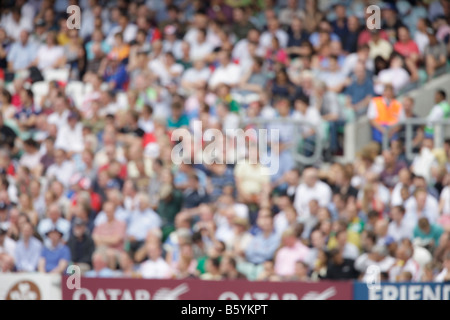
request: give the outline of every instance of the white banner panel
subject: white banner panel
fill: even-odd
[[[52,274],[30,273],[11,273],[9,274],[0,274],[0,300],[62,300],[61,285],[61,276]]]

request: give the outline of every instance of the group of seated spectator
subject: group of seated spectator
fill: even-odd
[[[6,1],[0,12],[0,272],[33,272],[65,274],[69,265],[77,265],[85,277],[126,277],[166,279],[198,278],[206,280],[239,279],[273,281],[364,280],[369,266],[378,265],[384,281],[450,281],[450,139],[437,149],[433,137],[433,121],[449,118],[448,87],[437,90],[425,125],[413,127],[414,160],[406,158],[404,120],[416,117],[414,98],[400,95],[444,73],[450,53],[450,1],[368,1],[381,6],[381,29],[367,29],[367,1],[269,0],[265,1],[199,0],[142,1],[66,0]],[[359,151],[353,162],[344,164],[332,160],[343,153],[343,126],[366,116],[370,121],[374,141]],[[247,137],[244,146],[234,143],[234,131],[244,128],[277,131],[279,139],[267,141],[270,161],[261,153],[259,137]],[[209,161],[193,161],[213,143],[207,133],[216,130],[222,134],[224,145]],[[185,155],[182,163],[174,163],[173,150],[189,146],[187,134],[175,142],[174,138],[180,131],[194,134],[192,153]],[[319,140],[325,143],[325,151],[314,165],[299,164],[295,153],[311,158]],[[81,9],[81,29],[69,28],[67,6],[78,5]],[[48,80],[47,75],[56,70],[68,70],[66,79]],[[45,93],[38,92],[39,85],[46,85]],[[388,148],[381,147],[387,133]],[[83,89],[71,92],[75,84]]]

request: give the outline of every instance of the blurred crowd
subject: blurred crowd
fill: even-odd
[[[368,267],[377,266],[383,281],[450,281],[450,140],[435,148],[432,125],[413,126],[414,159],[406,158],[404,119],[418,118],[414,110],[423,107],[430,109],[429,122],[450,117],[446,88],[435,91],[434,106],[416,106],[413,96],[401,95],[446,72],[450,49],[450,0],[373,1],[255,0],[112,0],[3,0],[0,9],[0,272],[22,272],[65,273],[69,265],[77,265],[85,277],[127,277],[169,279],[197,278],[207,280],[238,279],[276,281],[303,281],[369,279]],[[212,142],[204,135],[192,140],[193,152],[185,153],[182,164],[174,164],[172,150],[187,139],[171,139],[178,128],[192,133],[199,128],[202,134],[213,128],[223,133],[223,147],[208,164],[191,161]],[[345,124],[368,116],[373,130],[373,141],[358,152],[354,162],[344,164],[332,160],[343,154],[343,133]],[[238,129],[263,128],[279,131],[279,139],[266,142],[272,160],[253,163],[250,158],[262,159],[256,136],[247,137],[244,146],[236,144],[232,132]],[[300,164],[295,154],[311,157],[318,142],[325,147],[314,166]],[[70,5],[80,6],[79,15],[65,11]],[[369,5],[380,6],[380,22],[375,11],[365,10]],[[389,149],[381,149],[384,134],[388,134]],[[368,20],[380,24],[380,28],[368,28]],[[223,161],[233,151],[234,161]]]

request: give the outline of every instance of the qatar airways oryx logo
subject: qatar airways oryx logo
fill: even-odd
[[[330,287],[322,291],[311,291],[307,292],[300,297],[298,293],[290,292],[283,293],[271,292],[246,292],[241,295],[237,293],[230,291],[223,292],[219,297],[218,300],[326,300],[330,299],[336,295],[337,291],[335,287]]]
[[[259,164],[268,168],[263,174],[272,175],[277,173],[279,169],[279,164],[278,160],[280,151],[279,146],[280,134],[278,129],[261,129],[249,128],[245,130],[241,129],[230,129],[222,130],[211,128],[203,130],[203,126],[201,121],[193,121],[192,130],[184,128],[179,128],[174,130],[171,135],[171,141],[176,143],[171,152],[171,160],[175,165],[186,164],[233,164],[246,163],[255,165]]]
[[[82,288],[75,290],[72,295],[72,300],[180,300],[180,296],[181,296],[189,291],[189,286],[185,282],[173,288],[161,287],[152,295],[150,291],[144,288],[132,290],[134,289],[106,288],[100,288],[96,289]]]

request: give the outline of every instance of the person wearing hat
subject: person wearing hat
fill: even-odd
[[[50,273],[61,274],[65,273],[68,266],[71,261],[71,253],[69,247],[63,243],[62,238],[63,238],[63,234],[57,227],[53,227],[44,234],[50,241],[50,243],[45,245],[41,253],[38,265],[38,271],[42,273]]]
[[[90,269],[92,265],[92,255],[95,250],[95,244],[87,228],[87,223],[83,220],[77,217],[72,221],[72,232],[67,244],[70,250],[73,263],[80,267],[81,271],[86,271]]]

